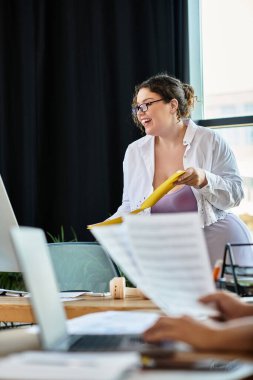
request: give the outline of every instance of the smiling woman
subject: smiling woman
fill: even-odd
[[[179,170],[185,170],[184,174],[175,182],[176,186],[173,190],[158,201],[154,207],[143,211],[144,213],[169,212],[181,212],[198,211],[201,219],[212,265],[219,258],[223,257],[224,246],[228,242],[250,242],[250,234],[243,222],[236,216],[226,211],[232,207],[238,206],[243,197],[242,180],[239,174],[235,158],[230,148],[220,135],[213,130],[196,125],[189,117],[194,105],[195,95],[192,87],[166,74],[159,74],[136,86],[132,106],[134,120],[146,135],[128,146],[123,163],[124,177],[124,187],[122,204],[113,217],[121,216],[138,208],[143,201],[173,173]],[[240,250],[237,263],[241,265],[253,265],[253,258],[251,246]]]

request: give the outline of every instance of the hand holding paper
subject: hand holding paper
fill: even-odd
[[[137,214],[144,210],[153,206],[166,194],[175,186],[175,183],[180,176],[186,172],[182,170],[179,170],[173,174],[156,189],[141,205],[138,209],[132,211],[130,214]],[[119,218],[109,219],[102,222],[87,226],[88,229],[92,229],[91,228],[103,226],[122,223],[123,220],[122,217],[117,217]]]

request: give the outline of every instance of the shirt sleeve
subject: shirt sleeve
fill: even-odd
[[[214,141],[214,145],[212,155],[212,164],[211,171],[205,171],[208,184],[199,190],[199,193],[205,197],[212,205],[221,210],[225,210],[239,205],[244,196],[242,183],[242,179],[240,176],[235,157],[232,151],[223,138],[217,134],[215,134]]]

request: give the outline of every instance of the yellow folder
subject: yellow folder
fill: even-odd
[[[179,170],[173,174],[156,189],[141,205],[138,209],[131,211],[130,214],[137,214],[145,209],[149,208],[153,206],[166,194],[175,186],[174,182],[183,174],[186,172],[182,170]],[[93,227],[108,226],[106,225],[119,224],[123,222],[123,221],[122,217],[116,217],[118,218],[108,219],[102,222],[90,225],[87,226],[87,229],[92,229]]]

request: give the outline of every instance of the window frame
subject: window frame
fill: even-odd
[[[204,102],[203,69],[202,43],[201,28],[201,0],[188,0],[188,20],[189,52],[189,60],[190,82],[194,89],[198,99],[194,110],[192,114],[192,119],[199,125],[212,128],[221,128],[232,127],[253,126],[253,115],[233,117],[204,119]]]
[[[208,119],[202,119],[194,120],[195,123],[202,126],[211,128],[215,129],[226,128],[247,127],[252,127],[253,125],[253,116],[239,116],[237,117],[228,117],[224,118]]]

